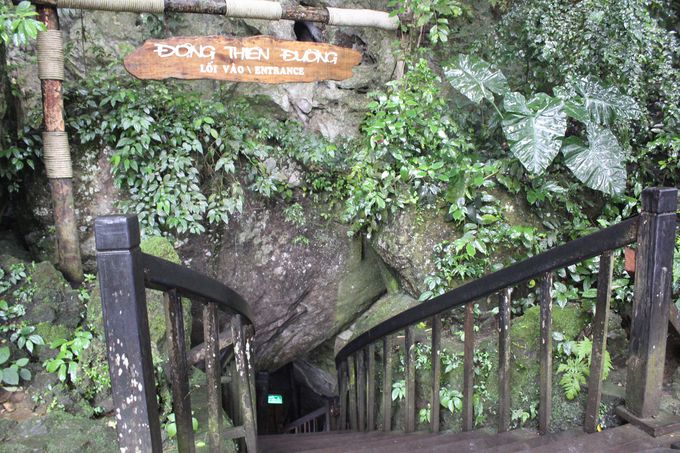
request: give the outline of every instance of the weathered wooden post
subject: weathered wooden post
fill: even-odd
[[[37,42],[38,52],[38,73],[41,83],[43,102],[44,125],[43,140],[45,166],[50,185],[56,232],[58,266],[69,281],[78,283],[83,281],[83,277],[78,230],[74,206],[71,157],[64,122],[62,88],[64,73],[63,41],[56,8],[43,6],[38,8],[40,20],[46,25],[47,31],[39,33]]]
[[[110,216],[97,218],[95,225],[95,233],[98,269],[112,393],[116,414],[118,440],[120,451],[162,453],[161,434],[153,370],[145,293],[144,277],[137,216]]]
[[[678,191],[674,188],[653,188],[642,191],[642,209],[638,232],[636,260],[635,288],[628,371],[626,387],[626,410],[639,419],[655,416],[659,412],[665,358],[672,275],[672,264],[675,238],[677,199]]]

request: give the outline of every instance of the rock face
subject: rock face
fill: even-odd
[[[246,201],[248,208],[245,215],[222,229],[220,239],[213,242],[205,235],[182,248],[182,255],[190,258],[191,268],[214,276],[238,292],[251,304],[255,318],[256,336],[255,347],[258,368],[272,371],[311,350],[336,334],[367,308],[385,292],[377,257],[360,239],[349,239],[346,227],[321,219],[317,205],[303,201],[305,220],[303,225],[291,224],[283,215],[283,206],[251,198]],[[305,236],[307,245],[298,240]]]

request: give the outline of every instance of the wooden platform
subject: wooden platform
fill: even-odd
[[[262,436],[258,437],[258,450],[264,453],[346,453],[350,452],[373,453],[456,452],[516,452],[525,451],[545,453],[570,452],[603,452],[620,453],[657,452],[668,451],[671,444],[680,441],[680,433],[670,434],[660,437],[653,437],[633,425],[625,425],[589,435],[581,431],[569,431],[541,436],[530,430],[517,430],[499,434],[484,430],[466,432],[433,434],[422,432],[405,434],[399,433],[370,432],[366,433],[343,431],[322,433],[274,435]]]

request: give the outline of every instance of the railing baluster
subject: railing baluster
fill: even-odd
[[[404,413],[405,419],[405,432],[411,432],[415,431],[415,349],[415,330],[413,326],[408,326],[405,331],[405,381],[405,409]]]
[[[218,327],[217,308],[216,304],[212,302],[207,302],[203,308],[203,319],[205,351],[205,368],[207,379],[208,407],[208,438],[209,448],[212,453],[219,453],[222,448],[222,424],[223,414],[221,400],[221,379],[220,354],[218,340]]]
[[[348,391],[347,360],[340,363],[338,371],[339,404],[340,414],[337,429],[339,430],[343,430],[347,429],[348,400]]]
[[[136,216],[99,217],[95,224],[98,274],[100,283],[101,296],[113,401],[116,411],[118,443],[120,450],[162,453],[161,434],[154,379],[143,273],[142,253],[139,247],[139,225]]]
[[[462,431],[469,431],[473,429],[474,425],[473,402],[474,380],[474,305],[471,301],[465,308],[464,335],[464,372],[463,395],[463,416]]]
[[[349,402],[349,415],[350,429],[354,431],[358,430],[357,409],[357,396],[356,373],[356,353],[348,358],[348,373],[349,377],[348,380]]]
[[[365,350],[361,349],[355,356],[356,357],[357,375],[357,400],[358,422],[358,431],[366,431],[366,375],[365,354]]]
[[[498,432],[505,432],[509,430],[511,414],[510,365],[511,352],[510,333],[511,309],[511,288],[505,288],[499,295],[499,409]]]
[[[387,335],[383,340],[383,386],[382,403],[383,425],[383,431],[387,432],[391,430],[392,402],[391,396],[392,388],[392,369],[393,355],[392,346],[393,344],[391,335]]]
[[[234,352],[237,374],[239,382],[240,399],[242,412],[243,425],[245,433],[245,439],[248,452],[257,452],[256,441],[256,420],[251,393],[250,367],[248,357],[248,347],[246,343],[242,319],[241,315],[235,314],[232,318],[231,324],[232,330],[232,337],[234,341]]]
[[[192,416],[185,339],[185,333],[181,300],[176,290],[171,290],[164,293],[167,341],[169,346],[169,360],[170,376],[173,395],[173,409],[175,416],[177,431],[177,448],[180,453],[187,452],[191,453],[195,451],[194,436],[192,424]]]
[[[588,387],[588,398],[585,415],[584,430],[588,433],[596,432],[597,428],[598,415],[601,401],[602,381],[607,338],[607,329],[611,296],[613,268],[613,259],[611,250],[601,254],[599,267],[597,293],[597,302],[595,314],[593,321],[593,334],[590,371]]]
[[[228,402],[231,414],[232,421],[235,426],[241,426],[243,423],[241,410],[239,401],[240,389],[238,374],[235,361],[231,360],[228,365],[229,368],[230,378],[228,389],[229,389],[229,398]]]
[[[367,428],[369,432],[375,430],[375,383],[376,375],[375,352],[375,343],[371,343],[367,349],[367,393]]]
[[[539,350],[540,360],[540,389],[539,412],[539,434],[545,434],[549,431],[550,420],[552,409],[552,314],[552,285],[553,277],[552,273],[547,273],[542,276],[540,294],[540,346]]]
[[[439,432],[440,426],[440,396],[441,364],[441,315],[435,315],[432,319],[432,378],[432,395],[431,418],[431,431],[435,433]]]

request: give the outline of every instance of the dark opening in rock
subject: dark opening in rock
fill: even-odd
[[[314,23],[310,22],[300,21],[296,21],[294,24],[294,32],[298,41],[309,42],[323,42],[323,33]]]

